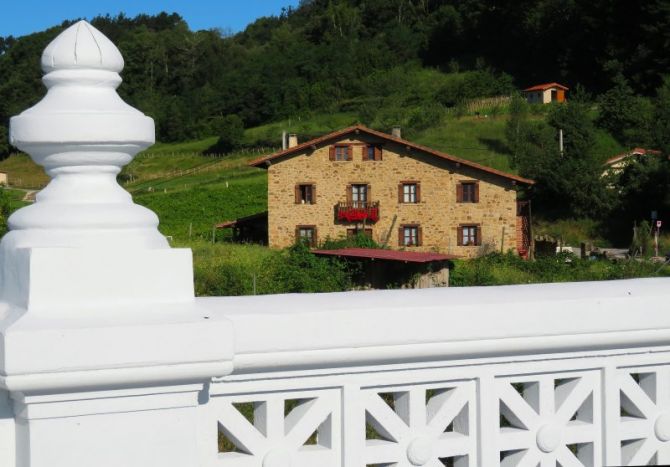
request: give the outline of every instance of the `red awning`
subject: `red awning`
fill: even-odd
[[[397,261],[401,262],[424,263],[457,259],[459,256],[428,252],[403,251],[382,249],[354,248],[344,248],[333,250],[314,250],[313,253],[317,255],[342,257],[347,258],[355,258],[377,260]]]

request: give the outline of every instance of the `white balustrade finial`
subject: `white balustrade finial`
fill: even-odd
[[[80,21],[62,33],[46,47],[43,53],[41,62],[43,71],[47,73],[58,70],[67,69],[101,69],[120,73],[124,66],[122,55],[110,40],[86,21]]]
[[[79,22],[62,33],[45,49],[42,59],[48,93],[38,104],[11,119],[11,143],[25,151],[53,177],[34,204],[18,211],[9,218],[10,232],[0,241],[0,424],[0,464],[39,467],[144,467],[151,464],[166,467],[193,467],[200,464],[198,456],[199,401],[213,377],[229,375],[233,368],[233,328],[228,318],[213,316],[194,293],[191,249],[171,248],[157,229],[158,219],[154,213],[133,203],[130,195],[117,184],[116,175],[139,151],[154,143],[154,121],[123,102],[116,92],[124,60],[111,42],[86,22]],[[118,449],[105,449],[110,436]]]
[[[45,97],[35,106],[12,118],[10,122],[10,140],[13,145],[30,154],[34,161],[44,167],[53,181],[37,195],[36,203],[18,211],[9,218],[10,231],[2,241],[2,252],[31,247],[86,247],[155,249],[168,247],[166,240],[157,230],[158,218],[154,213],[133,203],[129,194],[118,185],[116,178],[122,167],[130,162],[136,154],[154,143],[154,121],[125,103],[115,91],[122,81],[118,73],[123,69],[123,58],[112,42],[86,21],[80,21],[63,32],[48,45],[42,56],[42,67],[46,73],[43,79],[48,91]]]
[[[10,231],[0,241],[0,300],[31,309],[54,309],[59,302],[66,307],[127,302],[193,300],[192,257],[190,250],[170,248],[165,237],[158,232],[158,218],[152,211],[133,203],[131,196],[117,183],[116,176],[136,154],[154,143],[154,121],[124,102],[115,91],[122,81],[119,73],[123,68],[123,58],[112,42],[87,22],[81,20],[63,32],[48,45],[42,56],[43,81],[48,90],[42,101],[10,120],[10,140],[13,145],[28,153],[35,162],[43,167],[52,180],[36,197],[36,202],[15,212],[8,221]]]

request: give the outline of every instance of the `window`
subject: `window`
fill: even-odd
[[[477,246],[481,244],[481,230],[479,225],[464,225],[459,227],[459,231],[458,246]]]
[[[358,228],[349,228],[351,229],[347,229],[347,238],[352,238],[360,234],[364,235],[369,238],[372,238],[372,229],[370,228],[364,228],[366,229]]]
[[[412,204],[420,202],[420,186],[418,182],[403,182],[399,185],[398,196],[398,202],[403,203]]]
[[[368,199],[369,190],[367,184],[352,184],[350,190],[351,200],[353,207],[366,207]]]
[[[363,161],[378,161],[382,160],[382,151],[381,146],[375,145],[367,145],[363,147]]]
[[[335,159],[339,161],[346,161],[348,158],[348,147],[342,146],[337,146],[335,149]]]
[[[422,235],[420,226],[416,225],[402,225],[399,230],[399,246],[420,246],[422,242]]]
[[[462,203],[479,203],[479,187],[478,182],[473,181],[471,182],[462,182],[457,185],[457,202]]]
[[[332,161],[347,161],[351,160],[351,156],[352,152],[351,145],[339,145],[331,146],[329,152],[329,159]]]
[[[295,186],[295,204],[315,204],[316,200],[316,188],[314,184],[300,184]]]
[[[296,243],[301,242],[311,247],[316,246],[316,226],[296,226]]]

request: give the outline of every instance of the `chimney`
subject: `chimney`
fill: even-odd
[[[289,134],[288,137],[288,147],[289,149],[297,146],[298,144],[298,138],[296,134]]]
[[[401,127],[399,126],[394,126],[392,129],[391,134],[393,137],[401,139],[402,138]]]

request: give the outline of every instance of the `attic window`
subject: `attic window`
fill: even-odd
[[[363,147],[363,161],[382,161],[382,150],[381,146],[377,145],[367,145]]]
[[[461,182],[457,185],[457,203],[479,203],[479,184],[475,181],[465,181]]]
[[[351,145],[348,145],[335,145],[330,147],[330,151],[329,158],[332,161],[348,161],[352,160],[352,149]]]

